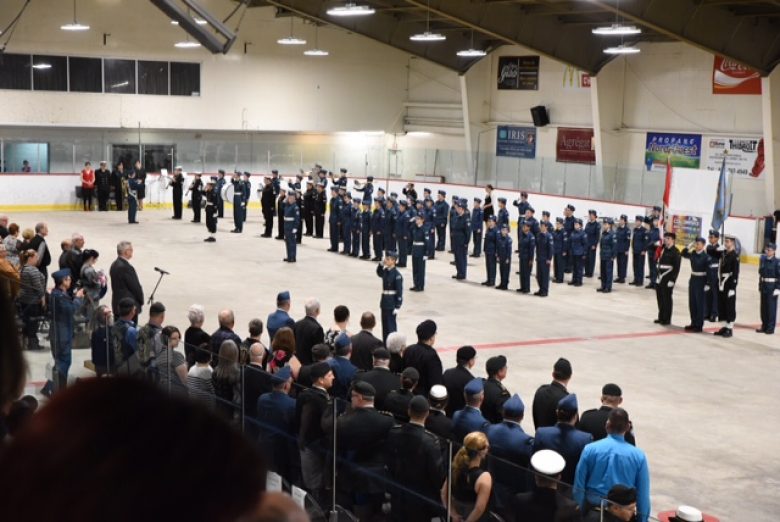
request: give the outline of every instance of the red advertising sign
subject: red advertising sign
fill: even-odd
[[[759,72],[730,59],[719,56],[715,56],[713,70],[713,94],[758,95],[762,94],[761,83],[761,78]]]
[[[556,161],[578,163],[595,164],[594,130],[582,128],[558,128],[556,152]]]

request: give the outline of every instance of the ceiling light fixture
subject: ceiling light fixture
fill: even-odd
[[[483,57],[488,53],[485,51],[480,49],[476,49],[474,45],[474,32],[472,29],[471,34],[471,45],[469,49],[461,50],[457,52],[457,56],[470,58],[477,57]]]
[[[190,40],[188,35],[184,41],[180,41],[174,44],[175,48],[186,49],[191,49],[200,47],[201,45],[200,43],[195,41]]]
[[[328,16],[341,17],[366,16],[375,14],[375,9],[368,5],[358,5],[353,2],[348,2],[342,6],[333,7],[327,10]]]
[[[329,52],[325,50],[319,48],[318,43],[318,32],[319,26],[315,25],[315,37],[314,48],[306,50],[303,54],[307,56],[321,57],[322,56],[328,56]]]
[[[53,65],[46,63],[41,63],[32,65],[32,69],[43,70],[50,69]]]
[[[610,55],[617,55],[636,54],[640,52],[640,49],[630,44],[624,44],[624,36],[640,34],[641,30],[634,26],[628,26],[621,24],[620,17],[620,12],[619,8],[620,0],[616,0],[615,22],[610,26],[597,28],[592,30],[592,34],[603,35],[615,35],[620,36],[620,45],[606,48],[603,52]]]
[[[82,24],[77,21],[76,0],[73,0],[73,22],[71,23],[65,24],[60,27],[61,30],[70,31],[86,31],[90,29],[90,26]]]
[[[295,37],[293,33],[293,21],[294,21],[293,17],[290,17],[290,36],[278,39],[277,43],[281,45],[304,45],[307,43],[306,40]]]
[[[631,45],[621,44],[617,46],[607,48],[602,51],[606,54],[618,55],[621,54],[636,54],[640,52],[640,49]]]
[[[415,34],[410,36],[410,41],[421,42],[431,42],[442,41],[446,40],[446,36],[442,34],[433,32],[430,31],[430,0],[428,0],[428,5],[426,13],[426,30],[422,33]]]
[[[593,34],[605,36],[615,36],[632,35],[641,34],[642,30],[638,27],[625,25],[619,23],[615,23],[608,26],[604,26],[592,29]]]

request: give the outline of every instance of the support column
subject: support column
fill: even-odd
[[[614,167],[619,164],[625,164],[624,158],[621,157],[624,152],[620,142],[620,137],[616,135],[616,131],[622,127],[623,119],[624,85],[624,78],[625,58],[619,58],[607,64],[595,77],[591,77],[591,100],[595,142],[596,164],[603,167]]]
[[[772,73],[767,77],[762,78],[762,109],[765,167],[765,190],[766,206],[770,213],[780,208],[780,67],[776,67]]]
[[[469,170],[473,169],[474,164],[473,159],[471,132],[471,126],[470,122],[468,89],[466,75],[462,73],[459,77],[463,120],[464,138],[465,143],[466,159]]]

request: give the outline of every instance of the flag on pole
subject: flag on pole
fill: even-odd
[[[724,157],[720,172],[715,204],[712,217],[711,226],[713,230],[720,230],[728,215],[729,198],[730,193],[728,185],[728,179],[726,175],[726,158]]]
[[[665,185],[663,197],[662,213],[659,219],[659,228],[662,238],[666,228],[667,215],[670,203],[670,199],[672,176],[673,171],[670,160],[669,154],[667,157],[667,164],[665,180]],[[663,250],[663,241],[661,244],[657,246],[655,253],[655,258],[659,259]]]

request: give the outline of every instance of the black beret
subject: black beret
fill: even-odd
[[[326,362],[320,362],[312,365],[310,375],[313,382],[327,375],[332,370],[330,365]]]
[[[387,360],[391,359],[389,351],[385,348],[384,347],[380,347],[373,350],[372,354],[375,359],[382,360]]]
[[[373,399],[376,395],[376,389],[369,383],[365,381],[356,381],[352,387],[352,391],[360,395],[366,399]]]
[[[637,501],[637,492],[635,488],[626,486],[621,484],[617,484],[610,489],[607,496],[608,501],[621,506],[627,506]]]
[[[457,350],[456,354],[456,358],[460,363],[460,361],[464,362],[468,361],[472,359],[476,356],[476,350],[471,346],[463,346]]]
[[[409,412],[416,414],[424,414],[430,410],[430,406],[428,400],[424,396],[420,395],[416,395],[410,400],[409,405]]]

